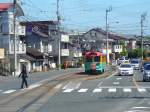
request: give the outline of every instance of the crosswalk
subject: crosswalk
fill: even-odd
[[[12,89],[8,90],[0,90],[0,94],[8,94],[16,92],[18,90]]]
[[[104,91],[110,93],[116,93],[122,91],[124,93],[130,93],[134,92],[138,93],[136,92],[141,93],[145,93],[150,91],[150,88],[125,88],[127,87],[121,88],[116,88],[112,87],[108,88],[107,87],[103,87],[101,88],[96,88],[92,90],[89,88],[90,89],[86,88],[74,89],[69,88],[67,89],[62,89],[62,92],[65,93],[77,92],[80,93],[90,92],[95,93],[102,93]]]

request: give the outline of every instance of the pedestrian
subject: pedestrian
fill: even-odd
[[[26,66],[24,65],[22,65],[22,69],[20,75],[18,76],[22,78],[21,90],[22,89],[23,89],[25,83],[26,88],[28,88],[28,84],[27,79],[28,78]]]

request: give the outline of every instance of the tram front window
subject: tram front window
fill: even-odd
[[[100,57],[96,56],[95,58],[94,56],[94,62],[100,62]]]

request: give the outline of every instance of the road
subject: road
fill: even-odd
[[[142,82],[142,76],[141,72],[135,70],[135,74],[132,78],[132,76],[117,76],[116,74],[111,76],[104,79],[91,80],[79,82],[68,82],[59,92],[49,99],[49,101],[41,107],[38,111],[39,112],[48,112],[46,111],[55,112],[106,112],[150,112],[150,100],[149,102],[150,95],[149,90],[150,92],[150,82]]]
[[[46,85],[42,87],[40,86],[34,91],[25,92],[25,94],[21,95],[20,95],[19,91],[14,93],[16,93],[17,94],[8,95],[12,97],[4,99],[0,101],[0,110],[3,112],[49,112],[47,111],[54,112],[78,112],[76,111],[83,112],[150,112],[150,100],[149,102],[150,94],[150,82],[143,82],[142,79],[142,74],[140,71],[136,70],[134,74],[134,76],[119,76],[118,77],[117,72],[111,74],[107,77],[99,78],[88,78],[90,76],[79,75],[75,74],[69,75],[69,80],[67,76],[64,78],[62,77],[51,81]],[[4,96],[0,95],[0,99]],[[98,76],[94,76],[92,77],[96,77]],[[28,100],[33,99],[30,101]],[[24,91],[21,92],[24,93]],[[44,94],[41,93],[43,92]]]

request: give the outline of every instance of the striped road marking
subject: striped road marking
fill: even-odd
[[[128,93],[133,91],[129,88],[124,88],[123,90],[124,92],[128,92]]]
[[[81,89],[77,91],[80,93],[82,93],[87,91],[89,89]]]
[[[64,93],[68,93],[73,91],[75,89],[67,89],[63,91]]]
[[[141,92],[146,92],[146,89],[144,88],[138,88],[138,91]]]
[[[109,91],[107,92],[111,92],[115,93],[116,92],[116,88],[111,88],[107,90]]]
[[[93,93],[97,93],[102,92],[102,89],[95,89],[94,88]]]
[[[119,82],[113,82],[114,85],[119,85]]]
[[[15,90],[8,90],[4,92],[3,93],[3,94],[7,94],[17,91]]]

